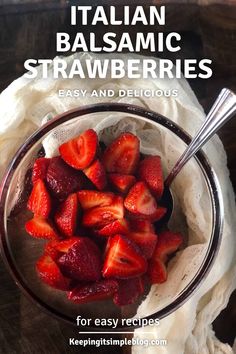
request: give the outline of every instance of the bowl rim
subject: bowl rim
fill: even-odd
[[[152,122],[157,123],[166,128],[179,137],[182,141],[188,145],[191,141],[191,136],[183,129],[170,119],[158,113],[139,106],[130,104],[105,102],[83,106],[66,111],[56,116],[37,130],[23,143],[14,156],[5,173],[2,179],[0,187],[0,241],[1,253],[5,264],[9,272],[17,285],[25,296],[47,313],[58,319],[63,320],[70,324],[76,325],[76,318],[73,319],[69,316],[61,313],[40,299],[25,283],[15,266],[8,248],[7,241],[7,236],[5,226],[5,204],[9,185],[16,169],[24,156],[38,140],[57,126],[70,120],[76,118],[94,113],[109,112],[114,112],[127,113],[148,119]],[[205,154],[200,150],[194,157],[204,175],[211,199],[213,213],[212,224],[213,226],[208,249],[200,268],[195,276],[191,281],[181,292],[174,301],[169,304],[162,309],[148,316],[142,317],[142,319],[161,319],[175,311],[185,303],[194,293],[201,284],[209,272],[213,264],[219,249],[223,228],[223,220],[224,212],[223,199],[219,182],[215,172],[211,166]],[[97,331],[112,331],[111,327],[107,326],[98,327],[96,326],[82,327],[83,331],[93,329]],[[116,331],[121,330],[133,330],[140,327],[140,325],[135,325],[129,326],[123,325],[119,322]],[[77,326],[78,330],[81,327]]]

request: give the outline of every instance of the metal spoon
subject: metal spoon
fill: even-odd
[[[236,95],[230,90],[224,87],[220,93],[207,116],[203,124],[184,152],[180,157],[165,180],[164,184],[165,188],[160,202],[160,205],[164,206],[168,209],[165,215],[161,220],[156,223],[156,227],[160,228],[166,224],[171,217],[173,211],[174,205],[174,201],[173,196],[171,192],[170,187],[172,183],[175,178],[179,173],[183,167],[196,152],[219,130],[226,122],[232,118],[236,111]]]

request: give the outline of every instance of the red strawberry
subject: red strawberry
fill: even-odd
[[[112,243],[112,238],[114,237],[108,237],[108,238],[103,238],[103,240],[105,239],[107,241],[106,244],[105,249],[103,255],[103,259],[106,259],[106,257],[110,248]]]
[[[148,220],[152,221],[150,222],[155,222],[160,220],[166,213],[167,209],[164,207],[158,206],[155,212],[152,214],[148,216]]]
[[[153,256],[149,264],[148,269],[148,274],[151,284],[157,284],[165,282],[167,279],[167,270],[165,265],[160,258],[156,257],[156,258]]]
[[[139,149],[139,139],[131,133],[127,132],[122,134],[109,145],[106,149],[103,155],[103,163],[105,168],[107,172],[111,172],[125,174],[132,174],[135,172],[139,159],[140,154]]]
[[[68,293],[68,299],[76,303],[87,303],[93,301],[98,301],[111,297],[115,292],[118,288],[118,286],[117,281],[108,279],[106,279],[90,284],[84,285],[80,285]]]
[[[39,259],[36,264],[36,269],[39,277],[43,282],[52,287],[61,290],[69,290],[70,288],[70,280],[63,276],[58,266],[57,265],[50,256],[46,255],[42,255]]]
[[[128,238],[137,244],[142,252],[142,253],[147,259],[151,258],[153,253],[158,239],[156,234],[151,232],[131,232],[127,234],[127,238]]]
[[[77,243],[78,239],[77,237],[72,237],[68,239],[61,241],[54,240],[50,241],[45,245],[44,252],[47,256],[48,255],[54,260],[58,259],[62,254],[67,253],[70,248],[76,243]]]
[[[148,232],[155,233],[155,229],[152,223],[148,220],[137,218],[135,219],[131,219],[130,221],[130,225],[132,230],[138,232]]]
[[[128,211],[132,213],[137,214],[141,216],[149,216],[156,212],[157,206],[156,202],[154,198],[151,194],[149,190],[144,182],[137,182],[130,190],[124,201],[124,205]]]
[[[125,280],[118,280],[118,290],[114,295],[113,300],[115,304],[119,306],[123,306],[131,304],[133,304],[144,291],[144,283],[141,277],[136,277],[138,278],[134,278]]]
[[[46,178],[47,170],[51,159],[42,157],[35,160],[32,173],[32,183],[35,184],[35,183],[38,179],[45,180]]]
[[[129,225],[127,220],[123,219],[119,219],[114,221],[113,222],[106,225],[104,227],[97,231],[97,234],[100,236],[112,236],[117,234],[121,234],[126,235],[129,231]]]
[[[83,214],[82,222],[83,226],[88,227],[93,227],[100,228],[112,222],[117,219],[121,219],[124,217],[124,213],[123,198],[118,196],[117,196],[113,198],[113,200],[112,204],[108,205],[109,206],[98,207],[85,211],[84,216]]]
[[[106,206],[111,204],[113,200],[114,196],[114,194],[110,192],[105,192],[85,190],[80,190],[77,194],[80,204],[84,210],[85,210],[100,206]]]
[[[78,206],[78,201],[77,194],[73,193],[63,202],[61,204],[55,214],[55,215],[54,219],[57,227],[60,232],[67,237],[70,237],[74,235],[76,227],[77,222]]]
[[[57,261],[57,263],[61,270],[64,275],[73,279],[84,281],[96,281],[100,279],[101,275],[101,257],[100,250],[94,242],[88,238],[84,237],[78,237],[78,241],[70,248],[69,248],[68,252],[61,256]]]
[[[25,227],[27,233],[36,238],[46,239],[50,239],[53,240],[58,239],[58,236],[55,230],[54,229],[47,220],[48,219],[43,219],[45,218],[35,216],[34,218],[26,222]]]
[[[50,162],[47,173],[47,183],[51,191],[54,195],[60,199],[64,199],[70,194],[78,190],[83,188],[84,184],[84,176],[81,171],[76,171],[65,163],[60,157],[53,157]]]
[[[100,161],[98,159],[94,161],[90,166],[83,170],[84,173],[91,182],[95,185],[98,190],[103,190],[106,186],[107,182],[105,169],[104,168]]]
[[[134,243],[128,239],[120,235],[116,235],[112,237],[109,243],[109,248],[107,252],[102,272],[103,276],[106,278],[114,277],[119,278],[128,278],[137,276],[142,274],[146,272],[147,267],[147,263],[145,259],[141,254],[140,251]]]
[[[167,231],[162,231],[159,235],[157,244],[154,253],[154,257],[156,258],[157,257],[161,259],[164,263],[168,260],[168,256],[176,252],[183,242],[183,238],[180,233],[174,233],[170,231],[166,230]]]
[[[140,179],[141,180],[145,182],[150,189],[158,199],[161,198],[164,189],[163,172],[162,174],[161,158],[158,156],[148,156],[145,158],[140,163],[138,169],[138,175]]]
[[[111,184],[118,192],[126,194],[132,185],[136,182],[136,178],[134,176],[130,175],[124,175],[116,173],[111,173],[113,174],[109,174],[109,180]]]
[[[44,250],[44,254],[51,257],[54,261],[55,260],[60,256],[60,252],[59,252],[55,249],[55,245],[60,241],[54,240],[52,240],[47,243],[46,244]]]
[[[153,223],[160,220],[165,214],[167,210],[165,207],[163,207],[157,206],[157,208],[154,213],[153,213],[149,215],[139,214],[135,214],[130,212],[128,213],[128,217],[135,222],[138,220],[147,221]]]
[[[165,264],[167,261],[169,255],[177,251],[183,241],[183,239],[181,235],[177,233],[173,233],[170,231],[164,231],[159,234],[157,244],[149,264],[148,270],[148,274],[150,278],[152,284],[162,283],[162,282],[166,281],[167,277],[167,272]]]
[[[28,209],[32,211],[35,215],[40,216],[47,218],[49,216],[51,209],[51,199],[49,194],[45,186],[44,182],[40,179],[38,179],[35,183],[33,187],[33,189],[28,200],[27,207]]]
[[[89,129],[76,138],[73,139],[66,142],[59,147],[60,154],[65,162],[72,167],[76,169],[82,170],[86,168],[91,164],[95,157],[97,151],[98,143],[98,139],[97,135],[95,131],[91,129]]]

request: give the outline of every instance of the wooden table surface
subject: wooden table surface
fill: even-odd
[[[201,57],[209,57],[213,59],[214,67],[214,74],[212,78],[207,80],[195,80],[189,81],[199,100],[207,111],[222,87],[226,86],[236,91],[236,62],[235,58],[236,36],[236,7],[227,5],[225,1],[223,5],[199,6],[181,1],[178,5],[172,4],[168,5],[167,31],[180,31],[183,39],[182,58]],[[77,330],[54,319],[44,313],[22,295],[7,272],[0,259],[0,354],[24,353],[28,354],[87,353],[111,353],[111,347],[95,348],[69,348],[67,344],[68,338],[74,335],[78,336]],[[72,31],[68,26],[68,12],[64,1],[58,2],[52,1],[42,2],[36,1],[34,5],[30,4],[15,6],[0,6],[0,91],[6,87],[11,81],[23,73],[23,63],[28,57],[41,58],[52,58],[55,54],[55,49],[51,42],[51,38],[55,38],[55,31]],[[214,323],[214,329],[220,339],[232,345],[235,334],[236,322],[236,292],[231,297],[229,304]],[[236,191],[236,118],[227,123],[221,130],[219,134],[224,144],[227,154],[231,179]],[[122,349],[115,347],[116,353],[123,353]],[[161,1],[152,1],[157,4]],[[102,32],[102,27],[97,29]],[[140,28],[144,31],[148,29]]]

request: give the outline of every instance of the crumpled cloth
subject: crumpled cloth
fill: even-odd
[[[180,80],[129,79],[115,80],[108,79],[82,80],[76,78],[68,80],[64,79],[56,80],[51,77],[47,79],[35,79],[29,80],[23,76],[16,80],[5,90],[0,94],[0,178],[3,174],[4,170],[17,149],[31,133],[41,125],[43,121],[72,108],[86,104],[106,101],[121,102],[135,104],[151,109],[168,117],[177,123],[193,136],[196,132],[204,119],[205,115],[192,90],[184,78]],[[143,335],[140,329],[136,330],[134,336],[147,339],[165,339],[169,342],[166,347],[151,346],[145,349],[145,353],[192,354],[224,353],[229,354],[234,352],[229,345],[221,343],[215,336],[211,324],[218,315],[227,305],[231,293],[236,287],[236,231],[236,209],[233,191],[226,163],[227,161],[225,152],[219,139],[216,135],[205,147],[204,149],[219,179],[223,195],[225,212],[223,236],[218,256],[211,271],[192,298],[185,303],[182,307],[162,320],[160,326],[144,328],[151,333]],[[117,96],[111,98],[91,97],[76,97],[58,98],[58,89],[77,89],[82,88],[90,91],[94,89],[158,89],[165,90],[178,89],[178,97],[147,98],[143,97],[125,97],[121,98]],[[140,307],[137,314],[141,316],[155,307],[155,298],[152,294],[153,289]],[[70,65],[74,58],[80,58],[82,63],[88,58],[92,60],[98,56],[84,53],[65,58]],[[132,354],[140,354],[144,348],[136,346],[132,348]],[[126,55],[118,54],[116,58],[128,59]],[[98,55],[102,59],[108,56]],[[136,59],[142,56],[132,55]]]

